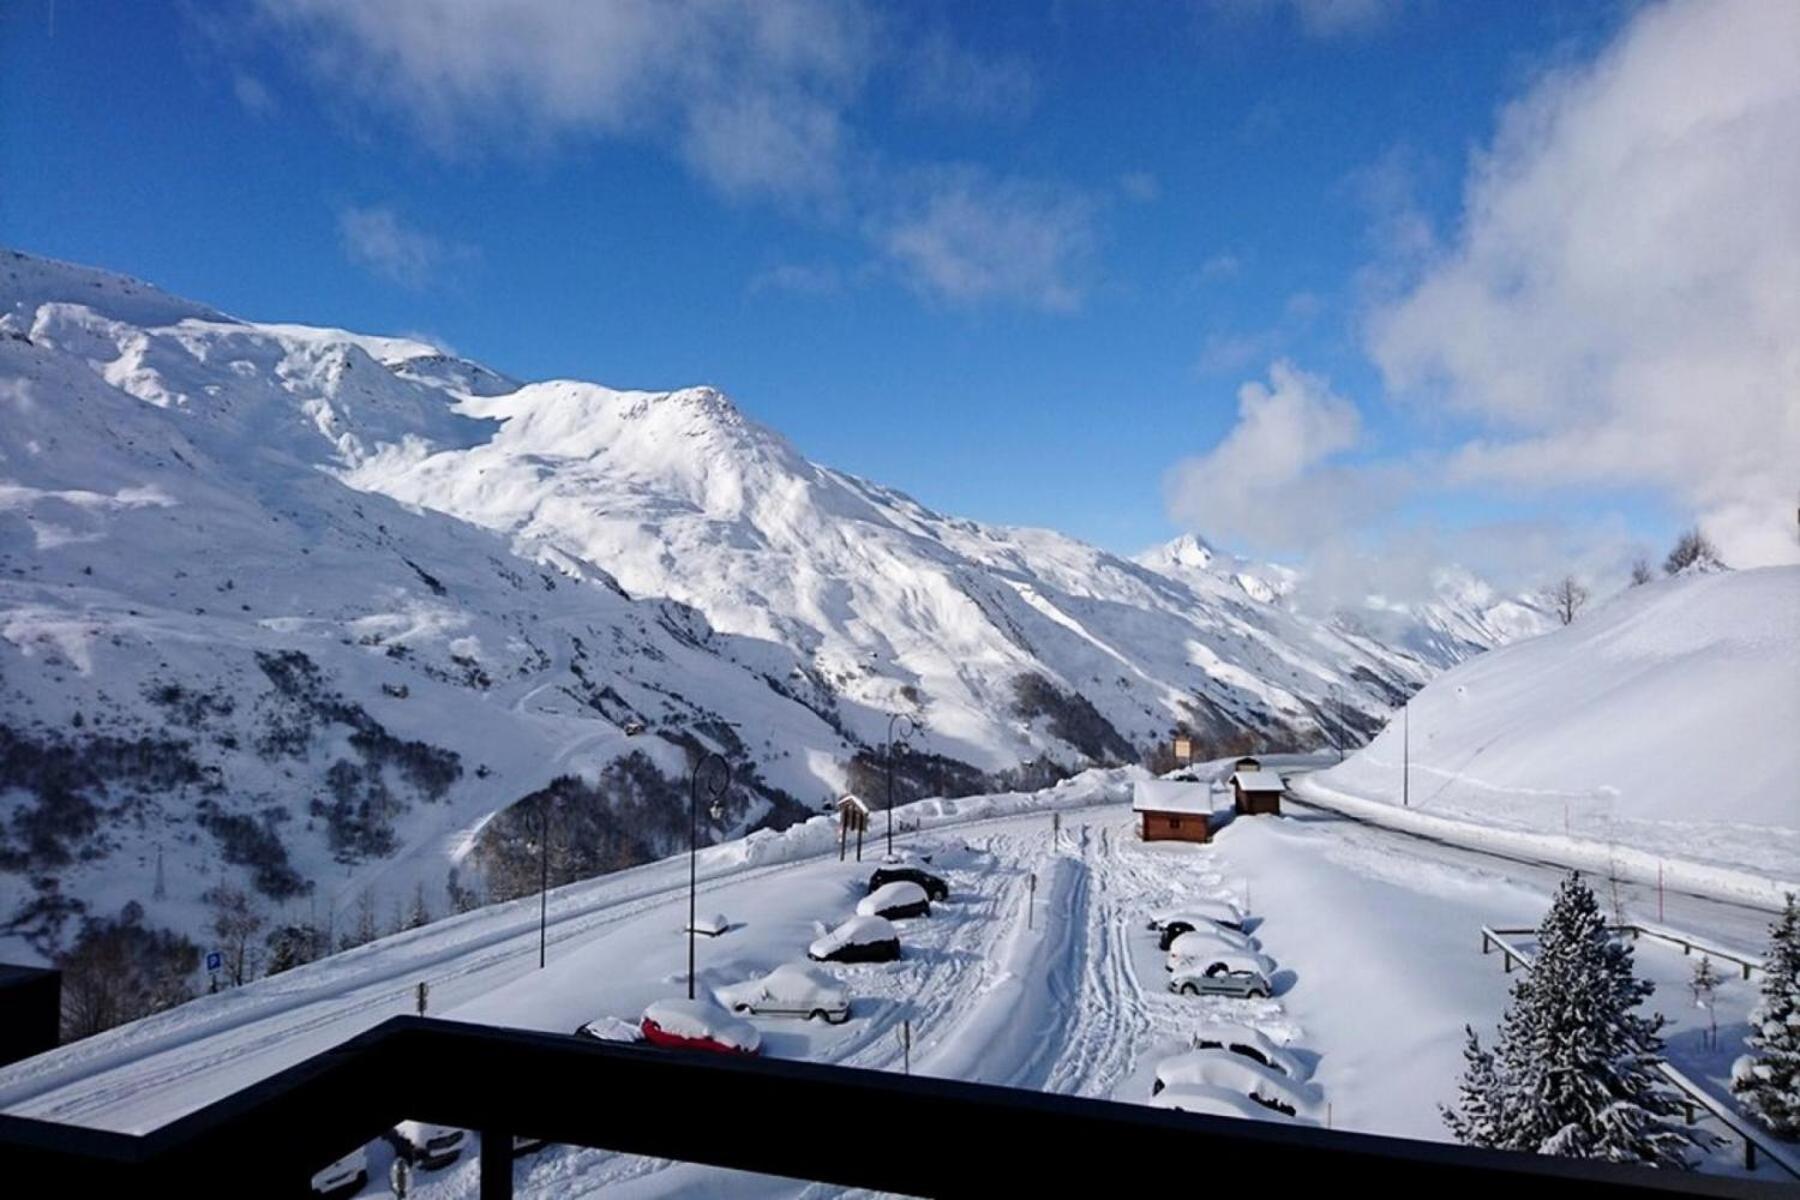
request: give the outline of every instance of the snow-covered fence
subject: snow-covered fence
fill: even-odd
[[[1800,1180],[1800,1162],[1792,1153],[1774,1142],[1769,1134],[1756,1128],[1682,1072],[1666,1062],[1659,1062],[1657,1068],[1673,1087],[1683,1094],[1690,1125],[1699,1119],[1695,1108],[1702,1109],[1737,1136],[1744,1146],[1744,1163],[1747,1170],[1755,1170],[1759,1151],[1780,1169],[1795,1180]],[[1536,934],[1536,929],[1504,929],[1482,926],[1482,954],[1495,948],[1500,949],[1507,972],[1516,963],[1527,971],[1533,968],[1535,955],[1507,940],[1509,936]],[[1636,932],[1637,926],[1620,926],[1613,930]],[[1667,936],[1647,930],[1654,936]]]
[[[1614,934],[1628,934],[1635,940],[1641,937],[1648,937],[1681,947],[1685,957],[1697,950],[1707,957],[1732,962],[1740,967],[1743,979],[1748,980],[1752,971],[1765,971],[1765,964],[1762,958],[1737,952],[1666,927],[1636,923],[1623,923],[1606,927]],[[1484,926],[1482,952],[1486,954],[1497,947],[1508,953],[1505,970],[1511,972],[1512,958],[1503,936],[1528,936],[1536,933],[1536,929],[1518,928],[1490,928]]]

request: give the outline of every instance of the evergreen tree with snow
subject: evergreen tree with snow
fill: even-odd
[[[1761,1000],[1750,1016],[1750,1034],[1745,1040],[1751,1051],[1737,1060],[1732,1069],[1731,1089],[1742,1105],[1780,1137],[1800,1137],[1800,914],[1793,894],[1788,895],[1781,915],[1772,928],[1771,947],[1766,960]]]
[[[1467,1065],[1459,1090],[1459,1103],[1455,1107],[1441,1106],[1444,1119],[1458,1141],[1469,1145],[1494,1148],[1500,1144],[1500,1132],[1496,1121],[1500,1104],[1499,1087],[1493,1053],[1483,1048],[1472,1027],[1465,1026],[1466,1040],[1464,1055]]]
[[[1537,962],[1516,981],[1493,1052],[1485,1051],[1471,1033],[1459,1105],[1445,1109],[1445,1120],[1457,1138],[1470,1144],[1548,1154],[1686,1168],[1688,1149],[1696,1140],[1681,1124],[1677,1102],[1656,1071],[1662,1045],[1660,1014],[1647,1017],[1636,1012],[1654,986],[1633,976],[1633,950],[1611,937],[1594,893],[1574,874],[1561,885],[1539,930]]]

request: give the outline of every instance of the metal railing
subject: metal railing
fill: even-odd
[[[405,1118],[478,1131],[480,1195],[491,1200],[512,1196],[514,1135],[857,1188],[930,1196],[1116,1194],[1127,1181],[1133,1190],[1248,1187],[1390,1194],[1464,1194],[1471,1190],[1531,1188],[1531,1196],[1784,1195],[1768,1184],[1287,1125],[1180,1113],[1142,1106],[816,1064],[679,1053],[416,1017],[400,1017],[149,1133],[131,1136],[0,1113],[0,1164],[10,1195],[149,1195],[159,1188],[261,1195],[306,1195],[311,1174]]]
[[[1791,1178],[1800,1181],[1800,1167],[1789,1151],[1777,1145],[1772,1135],[1758,1129],[1676,1068],[1664,1062],[1658,1064],[1660,1073],[1683,1095],[1690,1125],[1697,1121],[1696,1107],[1702,1109],[1733,1133],[1744,1146],[1744,1163],[1747,1170],[1756,1170],[1759,1152]],[[1515,962],[1528,971],[1534,964],[1534,955],[1510,943],[1508,936],[1537,935],[1537,929],[1499,928],[1482,926],[1482,954],[1498,948],[1503,956],[1504,971],[1510,972]],[[1647,933],[1682,945],[1681,939],[1631,925],[1608,926],[1613,933]],[[1763,969],[1759,960],[1745,967],[1746,980],[1752,967]]]

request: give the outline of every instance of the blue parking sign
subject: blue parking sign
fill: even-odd
[[[223,962],[223,957],[221,952],[215,950],[207,953],[205,960],[206,969],[210,972],[217,972],[222,968]]]

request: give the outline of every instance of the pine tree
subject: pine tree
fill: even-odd
[[[1750,1016],[1750,1034],[1745,1040],[1752,1052],[1739,1058],[1732,1069],[1731,1089],[1743,1106],[1782,1138],[1800,1137],[1800,913],[1793,894],[1788,894],[1783,911],[1771,931],[1771,947],[1765,963],[1761,1000]]]
[[[1502,1106],[1493,1052],[1483,1049],[1472,1027],[1464,1026],[1467,1037],[1464,1054],[1467,1065],[1459,1090],[1460,1102],[1456,1107],[1440,1106],[1444,1118],[1457,1140],[1465,1144],[1484,1147],[1500,1146],[1500,1133],[1496,1122]]]
[[[1650,994],[1654,985],[1634,977],[1632,949],[1611,938],[1594,893],[1573,875],[1559,889],[1538,932],[1538,961],[1516,981],[1494,1051],[1485,1052],[1471,1033],[1460,1106],[1445,1110],[1445,1120],[1457,1137],[1472,1144],[1575,1157],[1685,1168],[1693,1136],[1681,1127],[1675,1098],[1663,1087],[1655,1069],[1660,1060],[1662,1016],[1643,1017],[1634,1011]]]

